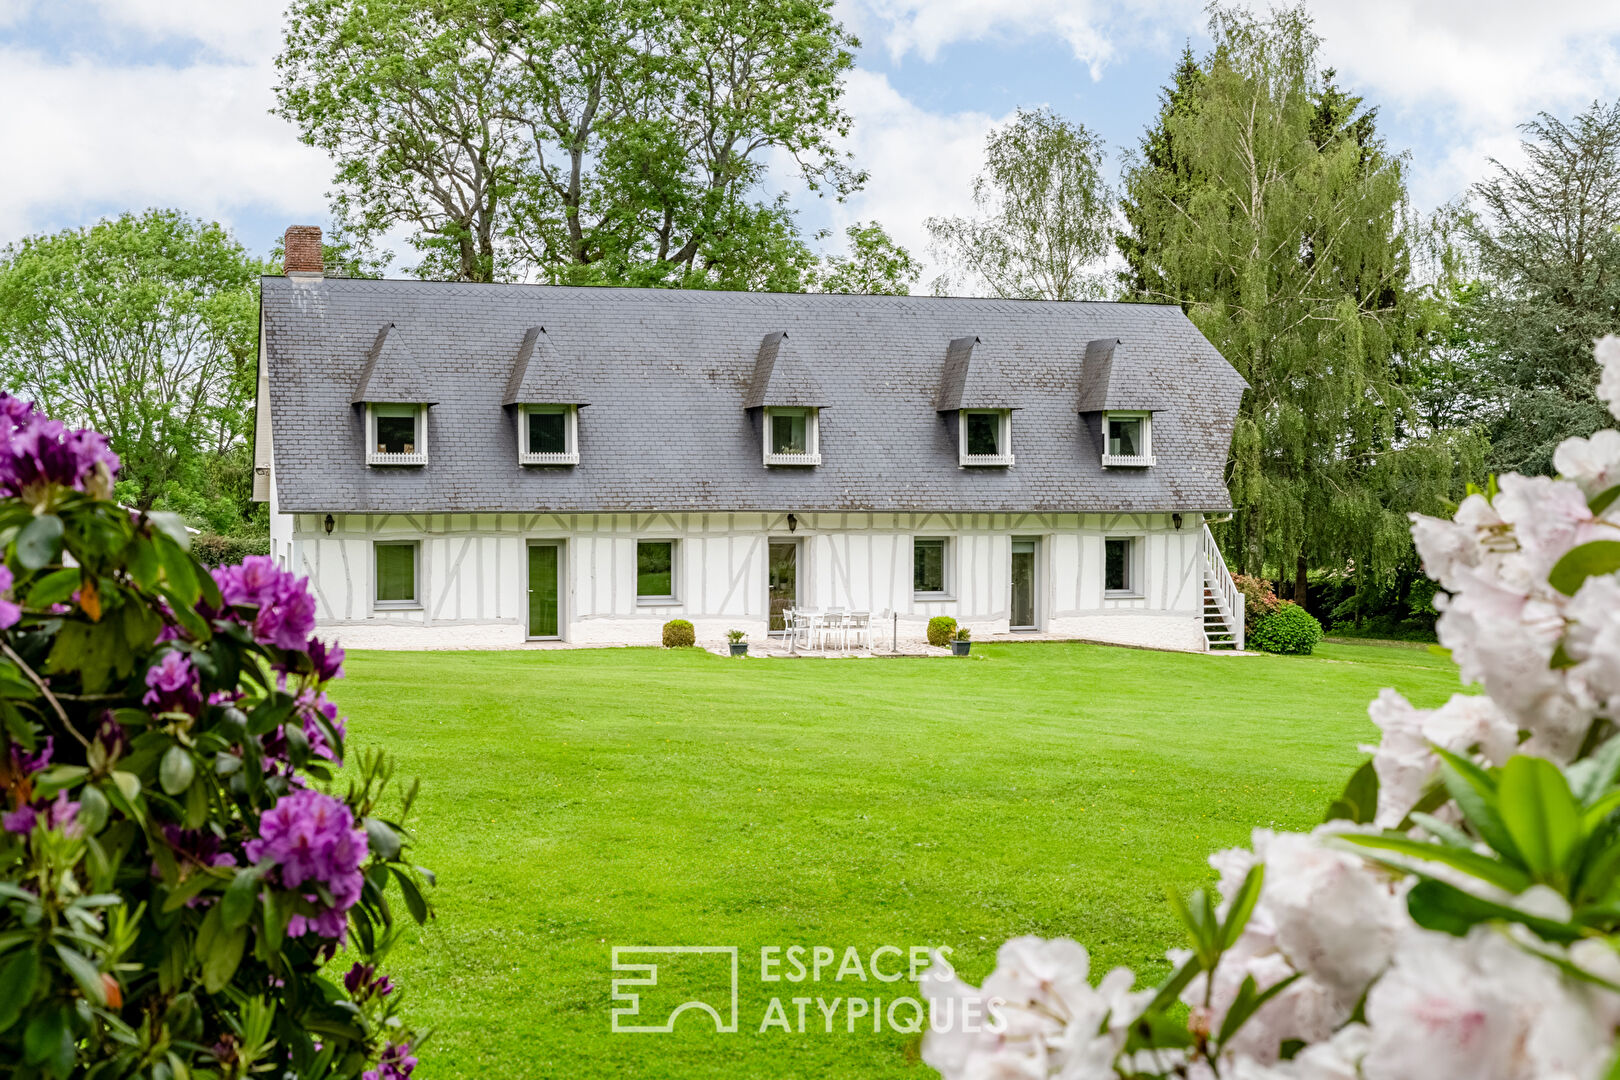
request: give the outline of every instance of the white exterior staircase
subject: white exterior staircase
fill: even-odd
[[[1202,549],[1203,589],[1202,624],[1207,650],[1244,650],[1244,601],[1207,524],[1202,531]]]

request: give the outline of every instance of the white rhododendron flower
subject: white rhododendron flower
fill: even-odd
[[[1620,541],[1620,500],[1603,501],[1620,482],[1620,431],[1563,441],[1554,458],[1561,478],[1502,476],[1492,496],[1469,495],[1450,521],[1414,514],[1411,529],[1425,572],[1439,584],[1436,631],[1466,684],[1479,684],[1485,694],[1459,693],[1438,708],[1420,709],[1389,689],[1368,707],[1381,738],[1371,751],[1377,808],[1344,801],[1365,825],[1336,820],[1307,833],[1254,830],[1249,847],[1214,853],[1220,903],[1191,902],[1186,920],[1199,950],[1170,950],[1188,1020],[1173,1019],[1121,969],[1090,985],[1088,953],[1074,941],[1018,938],[1002,946],[996,971],[976,990],[938,961],[921,985],[936,1013],[967,1005],[998,1022],[962,1030],[933,1027],[923,1039],[922,1058],[950,1080],[1100,1080],[1140,1076],[1198,1080],[1609,1080],[1620,1055],[1620,877],[1605,877],[1619,850],[1611,834],[1620,712],[1620,578],[1606,542]],[[1407,820],[1440,774],[1438,749],[1470,758],[1488,774],[1458,802],[1444,802],[1418,827]],[[1598,342],[1599,396],[1620,416],[1620,336]]]
[[[1597,396],[1609,405],[1612,414],[1620,420],[1620,337],[1609,335],[1597,341],[1595,354],[1600,367],[1600,378],[1597,387]]]
[[[1062,1078],[1066,1080],[1098,1080],[1114,1076],[1114,1061],[1124,1046],[1126,1029],[1154,993],[1130,991],[1135,976],[1123,967],[1109,972],[1094,989],[1089,982],[1089,956],[1085,948],[1072,940],[1023,937],[1007,941],[997,952],[997,967],[977,991],[963,982],[938,958],[919,980],[930,1009],[930,1024],[922,1045],[923,1060],[949,1078]]]

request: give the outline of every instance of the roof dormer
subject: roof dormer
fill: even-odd
[[[956,415],[959,467],[1014,465],[1012,446],[1012,412],[1020,406],[1010,385],[989,347],[977,336],[964,336],[948,343],[944,367],[935,400],[936,412]]]
[[[1101,338],[1088,343],[1082,367],[1077,409],[1100,444],[1102,465],[1106,468],[1141,468],[1153,466],[1152,435],[1153,414],[1162,409],[1165,396],[1151,379],[1146,367],[1121,338]]]
[[[425,465],[427,461],[427,409],[435,403],[417,359],[397,324],[388,323],[379,330],[350,403],[365,406],[366,461],[369,466]]]
[[[768,466],[818,466],[821,461],[819,446],[819,412],[823,402],[822,389],[804,358],[791,342],[786,330],[766,334],[760,345],[753,374],[744,403],[745,410],[760,409],[762,414],[763,465]]]

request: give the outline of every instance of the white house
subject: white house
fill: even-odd
[[[920,638],[929,617],[948,613],[983,636],[1026,633],[1193,650],[1241,643],[1241,607],[1205,522],[1231,505],[1222,477],[1243,380],[1175,306],[919,297],[774,294],[337,279],[322,276],[318,229],[289,229],[287,276],[263,279],[254,496],[270,502],[274,558],[311,580],[322,626],[350,647],[498,647],[548,639],[579,643],[656,643],[665,620],[686,617],[709,644],[734,627],[758,638],[779,627],[785,606],[870,610],[880,645],[897,622],[901,638]]]

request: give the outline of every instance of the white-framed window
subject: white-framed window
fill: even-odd
[[[578,410],[576,405],[548,404],[525,404],[518,408],[518,462],[524,465],[570,465],[579,463],[577,435]]]
[[[764,465],[820,465],[819,442],[819,410],[814,408],[767,407],[764,411]]]
[[[419,404],[372,403],[367,405],[366,429],[367,445],[367,465],[420,465],[428,462],[426,420],[427,406]]]
[[[1154,464],[1151,441],[1151,412],[1104,412],[1102,418],[1104,442],[1103,465],[1121,467],[1146,467]]]
[[[1014,464],[1011,435],[1011,410],[965,409],[959,411],[959,465],[964,466],[1005,466]]]
[[[942,599],[949,596],[951,585],[951,545],[948,537],[915,537],[913,542],[914,552],[914,570],[913,583],[915,596],[920,599]]]
[[[672,539],[640,539],[636,546],[636,581],[637,603],[649,605],[668,605],[677,603],[678,562],[679,548],[678,542]]]
[[[1104,596],[1112,598],[1139,597],[1143,595],[1142,580],[1142,564],[1143,538],[1139,536],[1109,536],[1104,539]]]
[[[420,608],[419,589],[420,545],[414,541],[375,541],[373,545],[374,608],[382,610]]]

